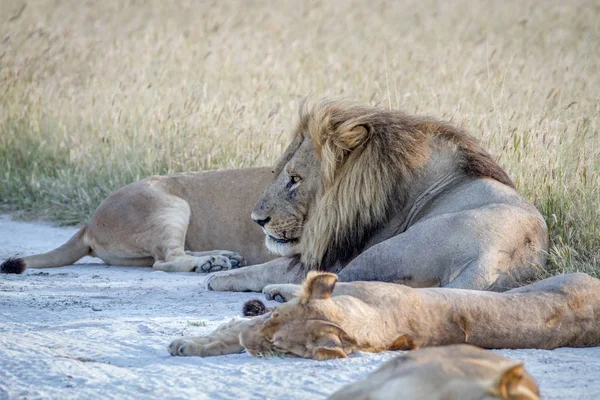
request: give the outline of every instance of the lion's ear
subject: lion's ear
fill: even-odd
[[[305,280],[303,286],[302,294],[300,297],[300,303],[305,304],[311,300],[324,299],[329,299],[333,291],[338,278],[336,274],[311,271]]]
[[[352,338],[339,326],[333,322],[322,320],[307,320],[306,325],[308,332],[310,332],[311,339],[309,341],[314,346],[312,351],[314,359],[321,360],[336,358],[347,358],[346,351],[352,351],[357,347],[357,342]]]
[[[368,142],[372,136],[373,128],[366,124],[358,124],[355,122],[349,121],[342,124],[336,128],[333,134],[327,136],[320,145],[316,147],[317,153],[321,161],[323,172],[323,181],[326,187],[332,184],[340,163],[343,163],[349,154],[360,146]]]
[[[342,124],[338,127],[338,132],[334,137],[334,142],[336,146],[346,151],[351,151],[366,143],[370,139],[373,130],[369,124],[357,124],[350,122]]]
[[[401,350],[414,350],[418,347],[413,337],[405,334],[400,336],[396,338],[392,344],[386,349],[392,351]]]
[[[539,392],[534,382],[528,382],[525,376],[525,371],[522,363],[512,363],[502,369],[502,370],[499,376],[495,381],[492,388],[492,391],[504,399],[517,398],[524,398],[535,399],[539,398]]]
[[[346,358],[347,356],[343,349],[339,347],[329,348],[331,347],[319,347],[314,349],[313,355],[313,359],[320,361],[329,360],[329,359]]]
[[[348,336],[344,330],[335,324],[329,322],[318,320],[314,320],[312,321],[307,321],[307,325],[310,327],[314,342],[313,354],[313,358],[317,360],[325,360],[337,358],[346,358],[347,356],[344,350],[344,339]]]

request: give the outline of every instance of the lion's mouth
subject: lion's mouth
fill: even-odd
[[[277,243],[284,244],[291,244],[296,243],[300,240],[298,238],[284,239],[286,238],[280,239],[282,238],[277,238],[269,234],[267,234],[270,240],[271,240]]]

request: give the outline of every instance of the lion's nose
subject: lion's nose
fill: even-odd
[[[253,217],[252,219],[259,225],[262,227],[264,227],[271,219],[271,217],[267,217],[263,219]]]

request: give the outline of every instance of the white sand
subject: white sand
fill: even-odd
[[[356,354],[347,359],[323,362],[286,358],[261,359],[242,354],[202,359],[170,357],[166,349],[171,340],[179,336],[205,334],[221,323],[239,315],[241,307],[245,300],[263,296],[259,294],[205,292],[200,289],[203,274],[153,272],[150,268],[110,267],[91,257],[74,266],[40,270],[28,270],[24,275],[0,275],[0,399],[27,398],[77,399],[178,398],[201,399],[321,399],[345,384],[361,378],[398,353]],[[583,349],[563,348],[552,351],[538,350],[506,350],[498,352],[512,359],[525,361],[526,368],[536,377],[546,399],[600,399],[600,347]],[[8,216],[0,216],[0,261],[12,255],[26,255],[49,250],[65,242],[77,230],[73,228],[56,228],[43,223],[12,222]]]

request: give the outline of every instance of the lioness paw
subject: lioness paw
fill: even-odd
[[[230,262],[232,269],[242,267],[246,265],[246,261],[239,253],[231,251],[223,250],[214,250],[209,252],[204,252],[203,255],[220,256],[228,258]]]
[[[238,253],[229,251],[222,251],[221,255],[227,257],[230,261],[232,267],[231,268],[233,269],[242,267],[246,266],[246,262],[244,258]]]
[[[195,267],[195,271],[199,273],[206,273],[232,269],[234,267],[231,260],[227,256],[221,255],[211,256],[199,257]],[[236,266],[237,266],[239,262],[235,260]]]
[[[193,356],[192,351],[195,346],[190,340],[184,338],[180,339],[177,339],[172,342],[168,348],[169,352],[172,356]]]
[[[241,352],[245,349],[240,345],[236,334],[234,337],[235,340],[228,342],[216,337],[210,336],[185,338],[177,339],[172,342],[168,348],[169,352],[172,356],[193,356],[206,357],[237,353]]]
[[[281,303],[286,302],[296,297],[296,294],[300,288],[300,285],[290,284],[274,284],[266,286],[263,290],[263,294],[267,300],[274,300]]]

